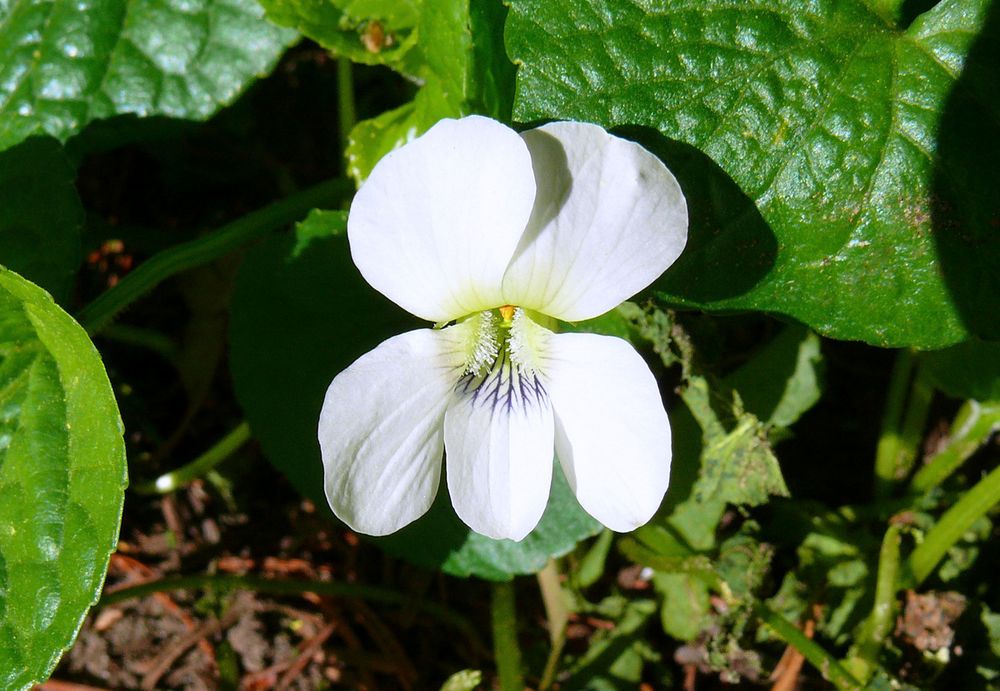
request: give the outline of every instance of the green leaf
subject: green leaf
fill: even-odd
[[[750,360],[723,381],[726,385],[738,392],[745,408],[765,424],[787,428],[819,400],[821,393],[822,358],[819,338],[809,330],[799,326],[788,326],[776,337],[752,356]]]
[[[50,292],[58,302],[64,303],[69,298],[76,272],[81,262],[81,227],[85,215],[74,185],[75,171],[59,144],[51,138],[33,137],[10,149],[0,152],[0,263]]]
[[[680,641],[692,641],[706,628],[711,621],[709,617],[710,605],[710,594],[708,585],[703,578],[684,573],[656,572],[651,580],[659,595],[663,598],[660,612],[662,629],[670,636]]]
[[[690,248],[657,285],[665,299],[713,310],[754,310],[787,314],[828,336],[883,345],[943,346],[967,339],[970,333],[1000,338],[1000,301],[998,209],[995,185],[1000,157],[1000,96],[995,88],[997,11],[987,21],[988,0],[943,0],[904,29],[888,23],[860,0],[823,0],[805,5],[792,1],[732,3],[728,0],[644,3],[607,0],[512,0],[506,35],[509,54],[519,64],[514,117],[523,122],[546,118],[594,121],[606,127],[645,126],[643,143],[671,150],[663,136],[703,150],[753,200],[773,235],[747,215],[726,212],[741,202],[730,193],[696,196],[680,176],[692,206]]]
[[[1000,343],[992,342],[970,341],[939,351],[927,353],[923,356],[923,364],[934,385],[949,396],[980,401],[1000,401]]]
[[[375,117],[358,123],[351,131],[345,154],[347,161],[347,173],[359,184],[368,176],[376,163],[386,154],[424,132],[440,119],[453,116],[457,114],[441,96],[439,86],[433,80],[418,91],[413,101]]]
[[[81,4],[43,0],[10,0],[0,4],[0,105],[0,149],[6,148],[35,133],[44,132],[64,141],[93,120],[128,113],[144,116],[157,115],[203,120],[231,101],[259,75],[269,72],[287,44],[295,38],[294,32],[274,27],[263,19],[263,12],[255,0],[197,0],[185,3],[168,0],[102,0]]]
[[[316,212],[299,225],[294,236],[273,237],[249,253],[239,273],[233,298],[230,336],[232,373],[237,396],[268,458],[289,478],[298,490],[324,508],[327,504],[323,493],[322,468],[316,430],[325,391],[335,375],[388,337],[423,325],[375,292],[365,283],[350,259],[343,212]],[[579,507],[557,465],[548,507],[538,527],[522,542],[492,540],[470,531],[454,514],[444,485],[428,515],[394,535],[377,540],[386,550],[421,565],[457,575],[503,580],[514,574],[537,572],[550,557],[568,553],[578,541],[597,533],[601,526]]]
[[[357,124],[350,135],[346,153],[349,173],[360,185],[383,155],[418,136],[442,118],[478,113],[509,120],[512,104],[514,69],[503,50],[502,31],[506,10],[498,0],[421,0],[396,6],[382,1],[366,0],[326,2],[322,0],[265,0],[269,15],[277,22],[295,27],[337,55],[359,62],[385,65],[422,84],[412,102]],[[391,38],[392,47],[374,52],[364,46],[366,31],[374,22]]]
[[[8,689],[26,688],[47,678],[62,652],[72,643],[87,610],[100,594],[110,554],[116,547],[127,473],[122,428],[115,399],[100,358],[82,329],[41,290],[11,271],[0,269],[0,687]]]
[[[701,426],[703,433],[703,445],[700,475],[694,486],[692,498],[702,503],[712,500],[755,506],[766,503],[771,495],[788,496],[788,491],[762,425],[753,415],[734,409],[735,425],[728,431],[711,405],[708,384],[704,378],[693,377],[683,396],[685,402]]]
[[[279,25],[295,29],[336,55],[364,64],[385,65],[404,70],[404,59],[417,42],[415,30],[422,0],[260,0],[269,19]]]

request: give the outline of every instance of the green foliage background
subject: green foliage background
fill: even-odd
[[[772,0],[732,1],[509,0],[99,0],[87,3],[12,0],[0,4],[0,265],[0,446],[0,666],[4,687],[26,687],[47,677],[98,595],[121,520],[126,455],[118,412],[102,359],[83,329],[97,338],[109,370],[129,359],[107,344],[134,341],[170,360],[177,340],[199,344],[173,359],[190,410],[200,408],[219,362],[228,365],[235,398],[269,461],[325,512],[315,429],[324,390],[333,376],[378,342],[416,323],[366,285],[352,265],[344,230],[351,194],[381,157],[444,118],[479,113],[525,128],[547,120],[587,120],[640,143],[665,161],[682,184],[690,209],[690,239],[683,256],[646,293],[595,320],[563,328],[617,335],[640,347],[661,381],[675,437],[672,485],[658,518],[632,535],[612,538],[583,513],[558,470],[546,516],[524,543],[494,541],[472,533],[453,515],[444,488],[430,514],[398,535],[375,541],[387,553],[452,575],[502,581],[558,563],[569,609],[615,621],[615,627],[563,661],[568,683],[597,688],[671,678],[670,665],[647,641],[663,634],[727,682],[761,673],[778,638],[797,647],[835,685],[899,683],[904,643],[890,626],[903,588],[964,591],[981,645],[957,671],[917,663],[917,679],[995,685],[1000,677],[993,519],[1000,492],[995,449],[983,448],[1000,422],[1000,169],[1000,10],[991,0]],[[617,559],[650,568],[650,590],[640,597],[607,584]],[[163,179],[144,197],[114,170],[124,150]],[[133,273],[94,283],[94,265],[114,260],[113,240],[141,260]],[[220,141],[224,165],[185,152]],[[795,638],[795,623],[815,623],[816,643]],[[932,424],[951,420],[936,447],[929,443]],[[307,83],[290,98],[284,78]]]

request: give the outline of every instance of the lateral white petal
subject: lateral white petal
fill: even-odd
[[[509,373],[501,379],[488,379],[475,397],[470,393],[460,394],[445,413],[445,437],[448,487],[453,505],[459,517],[476,532],[495,539],[521,540],[536,526],[544,511],[549,495],[553,462],[553,418],[548,399],[536,388],[524,396],[516,380],[512,388]]]
[[[334,378],[326,394],[319,422],[319,438],[324,468],[325,494],[334,513],[355,531],[372,535],[384,535],[395,531],[427,512],[437,492],[442,464],[444,413],[463,364],[454,328],[437,331],[422,329],[395,336],[363,356]]]
[[[635,143],[610,135],[600,127],[586,123],[555,122],[521,134],[531,153],[537,190],[532,216],[503,280],[504,302],[521,305],[569,321],[588,319],[604,313],[650,284],[676,260],[687,241],[687,205],[676,179],[658,158]]]
[[[615,531],[627,532],[647,522],[659,507],[668,485],[671,455],[671,437],[669,424],[654,377],[642,359],[627,341],[613,337],[589,334],[556,334],[550,342],[545,362],[548,389],[555,417],[555,439],[556,453],[569,484],[583,508],[601,523]]]
[[[531,212],[535,194],[530,155],[524,143],[514,130],[487,118],[472,116],[457,120],[442,120],[420,137],[381,159],[354,198],[347,223],[352,256],[363,276],[375,288],[414,315],[433,321],[445,321],[501,304],[501,280]]]

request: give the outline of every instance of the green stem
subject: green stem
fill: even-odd
[[[149,329],[122,324],[109,324],[102,330],[102,336],[110,340],[129,345],[143,347],[158,354],[169,362],[173,362],[178,354],[178,347],[170,338],[159,332]]]
[[[961,407],[951,427],[948,445],[932,458],[930,462],[917,472],[910,485],[911,493],[922,494],[939,485],[953,473],[1000,428],[1000,403],[994,402],[980,403],[974,400],[968,400]]]
[[[758,617],[773,630],[784,641],[798,650],[808,662],[814,666],[822,675],[826,679],[839,689],[859,689],[861,685],[838,661],[835,657],[815,642],[809,638],[792,623],[762,603],[757,610]]]
[[[950,548],[957,543],[976,521],[1000,501],[1000,465],[967,492],[945,513],[934,527],[928,532],[923,541],[911,554],[907,563],[913,586],[919,586],[931,573]]]
[[[908,476],[912,470],[919,453],[920,444],[923,439],[934,391],[933,387],[923,368],[918,362],[907,402],[906,410],[901,427],[900,438],[901,443],[894,470],[894,480],[898,481]]]
[[[517,636],[517,623],[514,585],[513,581],[492,583],[491,615],[494,650],[501,691],[523,691],[524,685],[521,669],[521,656]]]
[[[243,421],[212,447],[193,461],[177,469],[159,476],[155,481],[140,483],[134,486],[133,490],[138,493],[147,495],[156,494],[166,494],[174,491],[191,481],[203,475],[233,454],[250,439],[251,435],[249,424]]]
[[[864,684],[870,679],[877,666],[877,660],[886,638],[891,634],[895,621],[896,595],[899,589],[900,551],[900,528],[896,525],[890,525],[886,532],[881,546],[873,607],[859,634],[857,643],[853,648],[845,666]]]
[[[899,469],[906,465],[905,458],[910,451],[908,445],[911,441],[904,437],[904,412],[915,363],[914,353],[907,348],[899,352],[891,377],[883,416],[881,432],[877,447],[875,465],[875,490],[878,498],[885,498],[890,495],[899,477]],[[915,446],[911,451],[915,457]],[[914,422],[910,419],[909,424],[913,426]]]
[[[91,334],[98,332],[120,311],[147,293],[164,280],[180,272],[206,263],[231,252],[249,241],[297,220],[314,208],[336,206],[353,191],[353,185],[345,179],[333,179],[304,190],[247,215],[200,238],[174,246],[156,254],[127,275],[116,285],[102,294],[77,314],[77,321]]]
[[[550,637],[550,652],[537,691],[547,691],[553,684],[561,655],[565,642],[565,633],[570,613],[560,583],[558,567],[554,559],[550,559],[545,566],[537,575],[547,619]]]
[[[197,575],[191,576],[163,578],[104,593],[97,606],[108,606],[127,600],[159,592],[195,589],[206,589],[223,591],[246,590],[277,595],[299,595],[310,593],[324,596],[353,598],[393,605],[411,606],[457,629],[474,643],[480,641],[475,627],[465,618],[452,610],[423,599],[414,599],[408,595],[384,588],[361,584],[330,581],[277,579],[249,576],[225,575]]]
[[[342,151],[346,151],[349,141],[350,134],[357,121],[353,77],[353,65],[349,59],[341,57],[337,59],[339,128]]]

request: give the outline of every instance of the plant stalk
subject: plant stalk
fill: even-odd
[[[206,589],[226,591],[237,590],[249,590],[277,595],[298,595],[313,593],[321,596],[354,598],[386,604],[411,606],[457,629],[475,644],[480,642],[477,630],[467,619],[452,610],[424,599],[414,599],[406,594],[375,586],[334,581],[273,579],[254,576],[226,575],[196,575],[190,576],[161,578],[131,586],[105,591],[97,606],[102,607],[159,592],[195,589]]]
[[[912,587],[919,586],[933,571],[950,548],[957,543],[978,519],[1000,502],[1000,465],[968,491],[944,514],[936,525],[928,532],[923,541],[910,555],[907,564]]]
[[[883,416],[881,432],[877,447],[875,465],[875,490],[877,498],[884,499],[890,495],[900,479],[906,475],[912,467],[925,423],[933,390],[924,376],[918,370],[914,376],[917,361],[912,350],[905,349],[899,352],[891,377]]]
[[[565,642],[565,634],[570,612],[560,584],[558,567],[554,559],[550,559],[545,566],[537,575],[548,624],[550,639],[550,652],[537,691],[546,691],[552,686],[558,669],[558,665]]]
[[[353,184],[349,180],[337,178],[316,185],[247,215],[208,234],[162,251],[142,263],[114,286],[99,296],[76,315],[77,321],[92,335],[100,331],[122,310],[150,291],[164,280],[182,271],[204,264],[233,251],[250,241],[299,219],[314,208],[336,206],[354,190]]]
[[[161,475],[154,481],[139,483],[132,488],[135,492],[146,495],[170,493],[201,476],[232,455],[251,438],[251,431],[248,422],[243,421],[209,449],[191,462],[177,469]]]
[[[762,603],[757,609],[757,615],[766,624],[784,641],[799,651],[807,661],[811,664],[829,681],[838,689],[858,689],[862,686],[840,663],[834,656],[808,637],[792,623]]]
[[[338,95],[338,116],[341,151],[346,152],[351,133],[357,121],[353,76],[353,65],[349,59],[341,57],[337,59]]]
[[[951,426],[950,438],[946,447],[931,459],[929,463],[918,471],[911,482],[910,489],[913,494],[922,494],[939,485],[953,473],[1000,428],[1000,402],[989,402],[981,403],[974,400],[968,400],[962,405]]]
[[[500,691],[523,691],[524,685],[521,669],[521,655],[517,637],[517,621],[514,585],[513,581],[492,583],[491,614],[494,652],[498,673]]]
[[[885,640],[891,633],[895,622],[896,594],[899,588],[900,552],[901,535],[898,525],[890,525],[886,532],[881,546],[873,607],[859,634],[857,642],[844,666],[863,683],[867,683],[876,670],[878,657]]]

